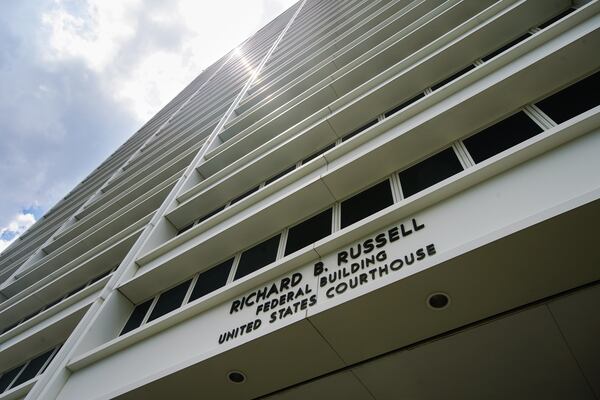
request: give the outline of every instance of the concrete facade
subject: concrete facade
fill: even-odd
[[[600,399],[600,257],[597,250],[600,210],[600,5],[598,1],[540,0],[301,0],[207,69],[0,256],[0,399],[341,399]]]

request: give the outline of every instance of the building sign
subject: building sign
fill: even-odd
[[[424,237],[419,240],[419,245],[410,247],[405,243],[407,238],[419,235],[426,230],[426,224],[415,217],[376,233],[336,252],[328,255],[310,265],[299,269],[233,300],[229,307],[229,315],[235,317],[244,315],[243,323],[219,334],[218,343],[222,344],[263,328],[264,326],[282,323],[301,313],[305,315],[306,311],[320,302],[325,302],[364,286],[368,287],[372,283],[410,268],[423,260],[436,254],[436,244],[427,242]]]

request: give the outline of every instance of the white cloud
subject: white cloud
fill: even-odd
[[[30,213],[20,213],[15,215],[11,221],[4,227],[0,227],[0,253],[6,248],[23,233],[32,225],[36,222],[35,216]]]
[[[140,0],[88,0],[80,3],[79,8],[72,8],[68,1],[54,0],[54,6],[42,15],[42,23],[49,29],[48,46],[43,56],[50,62],[59,62],[74,58],[81,58],[91,70],[98,72],[103,71],[119,50],[119,44],[135,35],[135,27],[131,23],[136,22],[129,17],[140,5]]]
[[[160,107],[172,98],[203,69],[248,37],[283,10],[293,4],[293,0],[257,0],[253,1],[223,0],[216,2],[202,2],[195,0],[179,0],[167,2],[132,0],[87,0],[79,2],[79,7],[72,7],[69,1],[55,0],[54,7],[43,14],[42,21],[49,33],[48,45],[43,56],[49,62],[61,62],[72,59],[79,59],[103,80],[107,91],[119,102],[129,108],[141,123],[150,118]],[[171,42],[159,43],[166,38]]]
[[[0,170],[0,227],[8,228],[16,212],[29,204],[39,203],[41,211],[46,210],[111,153],[128,137],[208,66],[251,35],[292,4],[295,0],[221,0],[214,2],[186,0],[40,0],[6,2],[0,14]],[[4,238],[1,246],[6,247],[9,239]]]

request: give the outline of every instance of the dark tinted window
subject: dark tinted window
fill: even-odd
[[[42,367],[38,374],[38,375],[44,373],[45,371],[48,367],[50,363],[58,353],[62,347],[64,345],[62,344],[61,344],[55,348],[55,352],[54,353],[50,355],[48,362],[44,365]]]
[[[530,32],[525,34],[510,42],[491,53],[484,57],[481,58],[484,62],[489,60],[504,52],[531,36]]]
[[[36,311],[35,312],[28,315],[20,322],[22,323],[29,320],[40,313],[42,311],[41,309]]]
[[[424,93],[419,93],[419,94],[395,107],[384,114],[386,118],[407,107],[421,98],[424,97]]]
[[[238,267],[235,274],[235,278],[236,280],[249,274],[271,263],[276,259],[280,236],[279,234],[243,252],[241,255]]]
[[[483,161],[542,132],[541,128],[523,112],[519,112],[468,138],[463,141],[467,149],[476,163]]]
[[[342,137],[342,142],[343,142],[355,136],[365,130],[376,124],[378,121],[377,117],[376,119],[375,119],[360,127],[348,134]]]
[[[328,209],[312,217],[289,229],[288,237],[286,242],[285,255],[290,254],[315,242],[331,234],[332,226],[332,209]]]
[[[177,235],[179,235],[187,231],[193,227],[195,223],[195,221],[194,221],[180,229],[177,233]]]
[[[149,308],[152,303],[153,299],[150,299],[145,302],[135,306],[133,311],[123,329],[119,335],[122,335],[135,329],[140,326]]]
[[[384,181],[365,190],[342,202],[341,205],[341,227],[343,228],[393,204],[393,199],[389,180]]]
[[[544,29],[554,23],[565,17],[574,11],[574,9],[573,8],[569,8],[552,18],[540,25],[539,26],[540,29]]]
[[[561,123],[586,111],[600,104],[600,71],[572,85],[537,103],[537,106],[541,109],[557,123]]]
[[[439,82],[431,87],[432,91],[434,91],[442,87],[458,78],[462,75],[475,68],[475,66],[474,65],[470,65],[465,68],[445,79],[443,81]]]
[[[270,184],[282,177],[286,175],[292,171],[296,168],[296,165],[295,164],[290,167],[282,171],[276,175],[270,178],[265,182],[265,186]]]
[[[249,190],[248,191],[232,200],[230,204],[232,205],[236,203],[255,192],[259,189],[259,186],[257,186]]]
[[[399,173],[404,197],[408,197],[437,183],[463,170],[461,164],[451,147],[438,153]]]
[[[0,393],[1,393],[5,391],[16,376],[23,366],[24,365],[21,365],[17,367],[4,373],[0,378]]]
[[[149,317],[148,321],[151,321],[164,315],[178,308],[182,305],[183,301],[191,282],[191,279],[164,292],[159,296],[158,300]]]
[[[201,217],[197,219],[197,222],[200,223],[210,218],[225,209],[225,205],[222,206]]]
[[[97,276],[90,281],[90,285],[102,279],[110,274],[112,270],[108,270],[103,273]]]
[[[329,150],[335,146],[335,144],[331,144],[313,154],[303,160],[302,159],[302,164],[305,164],[322,154]]]
[[[49,309],[59,303],[60,303],[63,298],[61,298],[63,297],[59,298],[55,300],[46,306],[46,309]]]
[[[70,292],[66,297],[70,297],[84,289],[87,285],[87,284],[88,283],[84,284]]]
[[[200,274],[193,289],[190,297],[190,301],[197,299],[225,285],[232,266],[234,259],[232,258]]]
[[[12,324],[5,328],[2,332],[3,333],[7,332],[13,329],[18,326],[21,322],[22,321],[18,321],[18,322]]]
[[[54,350],[50,350],[45,353],[31,360],[27,365],[23,371],[13,385],[15,387],[35,377],[40,370],[41,370],[45,363],[50,357],[53,353]]]

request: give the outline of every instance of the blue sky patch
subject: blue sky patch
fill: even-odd
[[[5,231],[0,234],[0,240],[10,241],[11,240],[17,235],[17,232],[11,231]]]
[[[44,211],[42,207],[33,205],[22,209],[22,214],[31,214],[35,217],[36,221],[43,215]]]

